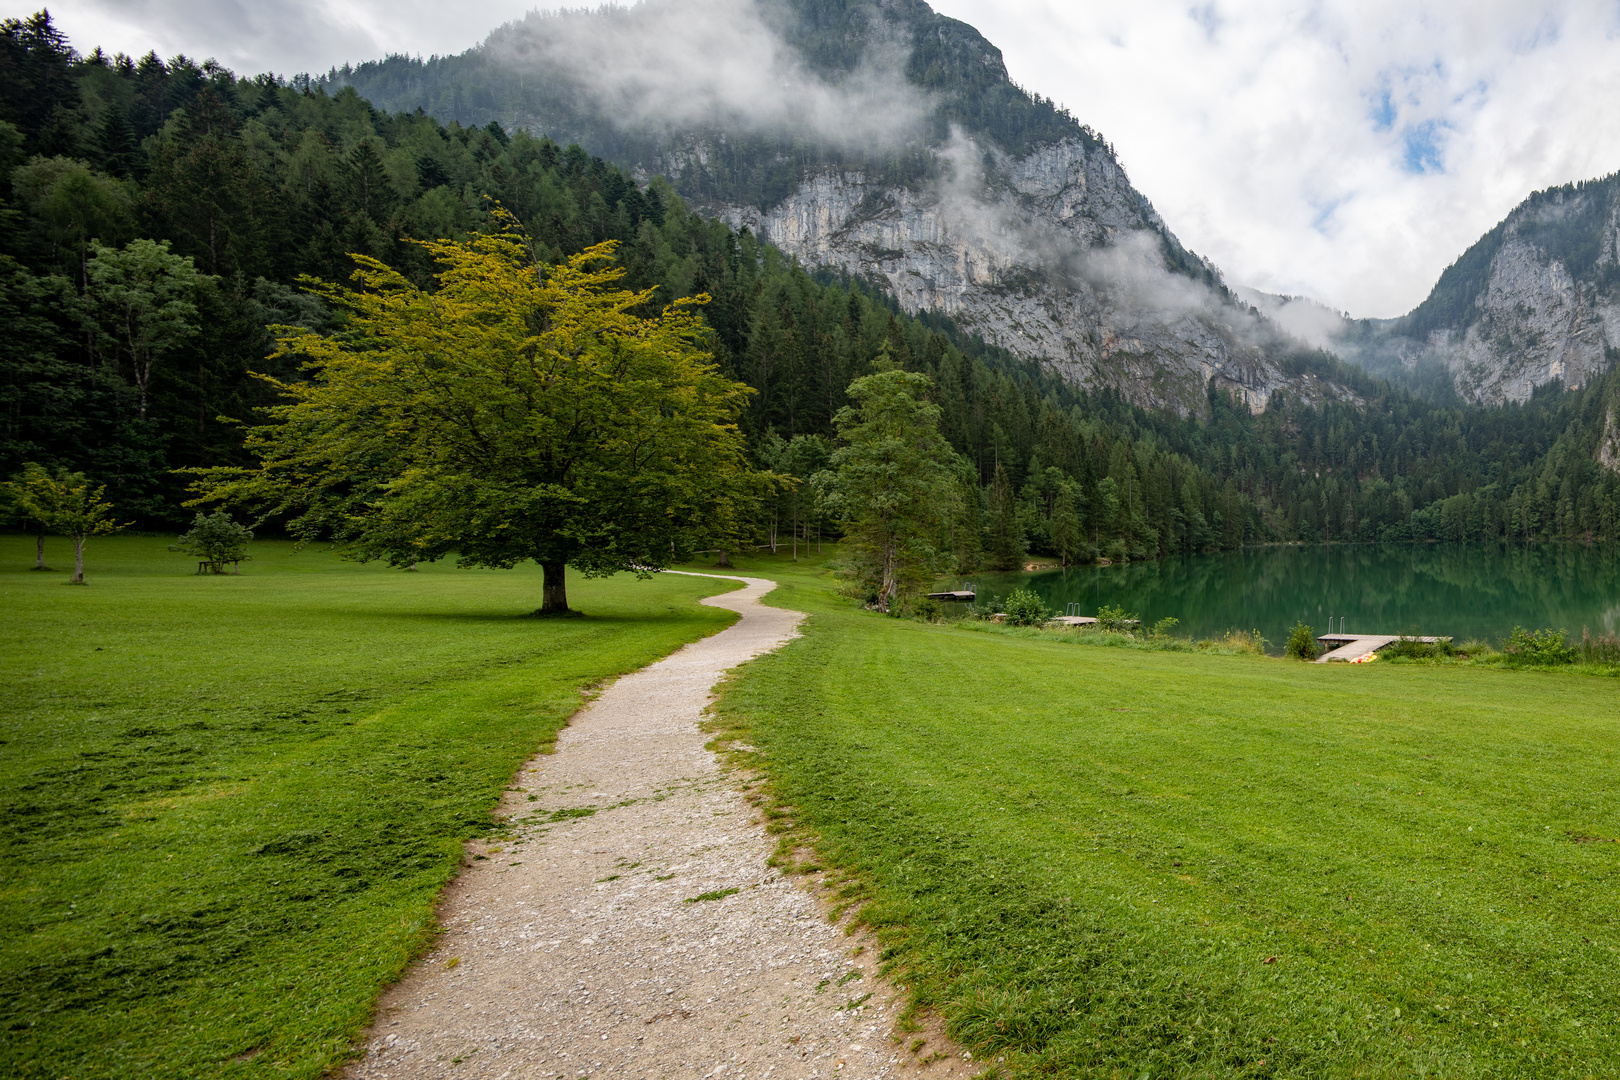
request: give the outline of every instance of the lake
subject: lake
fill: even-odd
[[[1351,633],[1419,633],[1451,636],[1458,641],[1479,637],[1498,644],[1515,626],[1563,628],[1578,638],[1583,627],[1609,634],[1620,632],[1620,544],[1515,546],[1434,544],[1430,545],[1329,545],[1257,547],[1208,555],[1174,557],[1128,564],[1031,573],[973,575],[982,602],[994,603],[1014,589],[1028,584],[1061,614],[1069,604],[1079,604],[1079,614],[1095,615],[1100,604],[1122,606],[1149,625],[1168,615],[1181,620],[1174,632],[1205,638],[1233,629],[1257,629],[1277,652],[1297,619],[1326,633],[1329,619]]]

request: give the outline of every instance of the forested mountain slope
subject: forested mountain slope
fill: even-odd
[[[298,274],[346,280],[353,252],[377,256],[425,282],[430,270],[413,238],[459,236],[484,228],[496,200],[526,223],[542,262],[614,239],[630,285],[659,288],[659,301],[704,292],[717,362],[757,390],[745,421],[755,454],[773,461],[795,437],[824,452],[848,383],[883,353],[933,378],[946,436],[965,460],[954,566],[1015,564],[1026,547],[1044,553],[1056,496],[1067,489],[1082,520],[1088,554],[1135,558],[1274,540],[1487,539],[1615,535],[1620,514],[1612,375],[1571,394],[1545,390],[1522,404],[1490,409],[1433,406],[1350,370],[1335,374],[1355,391],[1350,401],[1274,392],[1256,413],[1249,399],[1216,386],[1204,388],[1197,410],[1148,409],[1109,388],[1089,392],[1044,366],[982,341],[945,316],[907,316],[891,298],[836,270],[810,271],[758,237],[696,212],[662,180],[647,184],[584,150],[492,124],[474,128],[413,112],[384,113],[350,91],[245,78],[183,59],[76,56],[43,16],[0,26],[0,394],[0,476],[29,461],[81,470],[107,485],[121,517],[156,526],[184,520],[182,467],[244,461],[240,429],[270,397],[254,370],[296,379],[297,372],[268,357],[267,322],[341,331],[329,310],[298,288]],[[143,361],[111,341],[99,275],[140,257],[195,274],[182,327]],[[1313,358],[1278,360],[1284,379],[1307,380]]]
[[[1337,369],[1230,294],[1214,267],[1185,249],[1127,177],[1110,146],[1066,112],[1010,82],[999,51],[970,26],[939,15],[920,0],[657,0],[632,7],[529,15],[465,54],[426,60],[398,57],[332,71],[325,85],[353,87],[377,105],[470,124],[499,123],[583,144],[645,178],[664,174],[698,209],[749,230],[813,267],[831,267],[880,284],[909,313],[944,313],[968,332],[1042,363],[1081,389],[1111,388],[1141,406],[1200,413],[1212,384],[1260,410],[1276,389],[1313,401],[1353,396]]]
[[[981,517],[1000,520],[1001,561],[1016,562],[1059,481],[1077,485],[1086,528],[1098,548],[1137,555],[1242,543],[1264,528],[1261,509],[1230,484],[1168,451],[1161,439],[1090,418],[1080,395],[1030,364],[959,333],[946,322],[913,320],[857,282],[813,278],[774,248],[691,211],[664,184],[639,187],[624,172],[581,150],[499,127],[444,126],[422,113],[383,114],[350,90],[332,95],[192,64],[91,54],[79,60],[43,17],[6,25],[0,44],[0,135],[7,150],[0,181],[18,205],[6,210],[0,270],[0,311],[10,332],[0,339],[0,475],[29,461],[78,469],[105,483],[121,512],[150,524],[184,520],[182,468],[244,461],[239,426],[271,399],[255,371],[296,378],[284,362],[266,360],[272,344],[266,322],[339,330],[330,311],[295,286],[299,274],[346,280],[354,251],[382,259],[426,282],[431,269],[413,238],[463,235],[485,227],[497,201],[527,223],[541,260],[555,260],[604,240],[618,240],[628,285],[658,288],[660,301],[705,291],[712,347],[723,369],[757,389],[746,423],[761,453],[773,438],[828,436],[848,385],[883,352],[936,378],[948,437],[971,464],[964,561],[977,565]],[[143,391],[134,361],[98,330],[97,267],[149,237],[164,243],[168,262],[200,271],[183,329],[154,360]]]

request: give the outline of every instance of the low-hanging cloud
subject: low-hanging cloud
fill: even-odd
[[[1054,284],[1083,285],[1112,299],[1116,310],[1131,312],[1137,318],[1169,323],[1184,317],[1219,314],[1221,321],[1236,327],[1250,322],[1204,281],[1170,270],[1165,260],[1163,236],[1147,227],[1115,232],[1099,242],[1030,212],[1017,200],[997,196],[985,173],[985,148],[955,128],[947,142],[938,151],[943,167],[930,192],[938,199],[941,218],[953,234],[989,252],[1009,266],[1042,268]]]
[[[1606,174],[1620,167],[1620,9],[1603,0],[1330,0],[1303,5],[1286,0],[1140,0],[1132,5],[1078,0],[931,0],[938,11],[973,24],[1003,51],[1016,80],[1065,104],[1114,143],[1135,180],[1186,244],[1213,259],[1231,280],[1277,294],[1309,295],[1359,316],[1398,316],[1421,300],[1443,268],[1535,188]],[[532,0],[55,0],[50,10],[78,47],[213,57],[243,73],[315,71],[394,53],[451,54],[479,44],[494,26],[525,17]],[[837,126],[841,100],[882,101],[882,94],[813,80],[767,85],[736,76],[781,60],[748,15],[715,39],[732,51],[720,55],[674,19],[662,25],[688,57],[698,91],[653,82],[636,91],[635,72],[612,64],[603,79],[634,103],[666,92],[676,106],[751,98],[741,115],[761,119],[804,112],[821,132]],[[893,108],[861,109],[856,136],[884,129]]]
[[[813,71],[765,20],[755,0],[647,0],[630,8],[608,7],[592,11],[536,12],[493,33],[481,49],[502,66],[551,79],[562,78],[588,95],[602,114],[623,128],[659,131],[709,127],[738,133],[806,136],[844,150],[879,146],[911,137],[927,113],[927,100],[902,74],[910,43],[882,21],[868,25],[859,64],[834,76]]]

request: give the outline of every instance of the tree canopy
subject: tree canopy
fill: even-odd
[[[246,501],[287,520],[295,536],[331,535],[359,558],[383,558],[398,566],[457,554],[463,566],[509,567],[531,558],[545,569],[543,614],[566,612],[565,567],[571,564],[588,575],[651,571],[690,554],[708,534],[749,515],[771,479],[749,465],[737,421],[751,390],[721,375],[701,343],[703,328],[692,309],[705,298],[677,301],[651,317],[637,314],[653,294],[614,288],[625,272],[612,266],[613,243],[597,244],[556,267],[539,266],[512,218],[499,233],[425,244],[438,268],[431,293],[376,259],[361,257],[354,290],[316,281],[310,288],[349,316],[340,335],[283,326],[282,353],[305,357],[306,381],[275,383],[286,399],[246,439],[260,466],[203,470],[198,491],[204,500]]]

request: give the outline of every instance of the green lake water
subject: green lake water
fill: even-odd
[[[1297,619],[1326,633],[1329,619],[1351,633],[1417,633],[1452,636],[1457,642],[1476,637],[1499,643],[1515,626],[1563,628],[1577,638],[1585,626],[1595,633],[1620,633],[1620,544],[1515,546],[1434,544],[1430,545],[1348,545],[1259,547],[1208,555],[1175,557],[1123,565],[1016,574],[980,574],[968,579],[978,587],[980,606],[994,604],[1014,588],[1030,585],[1060,614],[1073,603],[1077,614],[1095,615],[1100,605],[1119,605],[1151,624],[1168,615],[1181,620],[1174,632],[1205,638],[1233,629],[1257,629],[1277,651]]]

